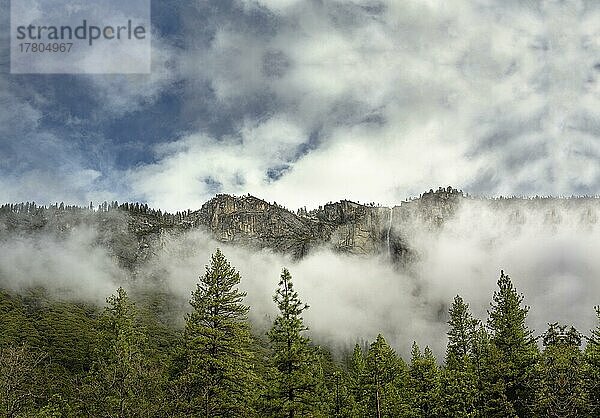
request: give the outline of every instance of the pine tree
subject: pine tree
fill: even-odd
[[[156,415],[161,408],[160,389],[161,378],[159,373],[151,366],[144,352],[146,337],[143,331],[137,324],[137,309],[121,286],[116,293],[107,299],[107,304],[100,318],[98,328],[98,342],[96,348],[95,359],[86,389],[87,399],[83,399],[83,408],[89,415],[116,416],[120,418],[138,416],[145,414]]]
[[[190,303],[194,310],[186,317],[184,337],[184,352],[186,367],[180,378],[185,395],[184,410],[187,415],[203,417],[229,417],[234,416],[245,417],[253,415],[252,407],[254,400],[253,386],[256,380],[253,370],[253,355],[251,349],[252,341],[247,316],[249,308],[242,303],[246,294],[237,288],[240,282],[240,275],[228,262],[221,251],[217,249],[192,295]]]
[[[358,416],[362,416],[366,415],[365,406],[366,393],[364,389],[363,382],[366,366],[365,357],[365,353],[358,343],[354,347],[348,368],[349,380],[349,386],[355,406],[355,414]]]
[[[412,347],[410,369],[410,384],[413,409],[417,416],[424,417],[437,417],[439,401],[439,373],[434,355],[427,346],[422,354],[416,342],[414,342]]]
[[[531,331],[527,328],[526,321],[528,308],[522,306],[523,298],[514,287],[510,278],[502,271],[498,283],[498,289],[494,294],[489,313],[488,326],[490,330],[492,348],[490,352],[492,358],[487,362],[493,369],[487,371],[488,375],[497,378],[497,383],[503,385],[504,395],[497,399],[504,404],[504,396],[512,409],[508,414],[514,414],[522,418],[532,416],[531,408],[534,400],[533,374],[538,355],[537,345]]]
[[[536,373],[538,380],[538,388],[536,400],[536,416],[559,417],[569,418],[581,416],[585,416],[589,405],[586,395],[583,377],[583,356],[580,350],[581,336],[572,326],[570,329],[553,322],[543,336],[544,349]]]
[[[317,411],[329,418],[345,418],[355,416],[355,403],[350,388],[350,383],[349,376],[335,362],[331,353],[320,346],[316,356],[319,364],[318,371],[318,382],[316,394],[320,403]]]
[[[468,306],[460,296],[456,296],[449,312],[449,319],[448,344],[446,353],[445,366],[441,374],[440,414],[445,417],[466,417],[475,416],[476,412],[477,380],[475,361],[475,351],[474,346],[478,321],[471,316]]]
[[[268,334],[273,352],[274,372],[273,391],[270,395],[272,405],[276,411],[276,416],[293,418],[299,416],[309,416],[316,408],[317,401],[316,394],[318,384],[316,370],[315,352],[310,343],[310,339],[304,335],[308,328],[304,324],[302,314],[309,307],[301,301],[293,286],[291,275],[287,269],[283,269],[276,293],[273,299],[279,310],[279,314],[275,319],[272,327]]]
[[[463,363],[469,360],[472,354],[473,338],[479,321],[473,318],[469,311],[469,307],[458,294],[454,299],[453,303],[449,311],[449,320],[448,343],[446,357],[446,362],[457,362],[456,367],[463,367]]]
[[[501,377],[500,372],[501,368],[499,365],[500,359],[499,352],[492,344],[490,335],[487,330],[482,324],[478,324],[473,337],[472,352],[472,361],[474,377],[476,382],[475,405],[473,416],[479,418],[492,418],[515,417],[514,409],[507,399],[504,381]]]
[[[370,346],[367,355],[361,384],[363,395],[362,402],[367,415],[379,418],[385,417],[389,418],[406,416],[409,409],[406,397],[406,392],[408,381],[407,367],[403,360],[397,356],[395,352],[388,344],[383,336],[379,334],[376,340]]]

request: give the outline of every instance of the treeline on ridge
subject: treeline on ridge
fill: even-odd
[[[65,205],[64,202],[52,204],[48,206],[44,205],[40,206],[34,202],[8,203],[0,206],[0,214],[28,215],[33,216],[41,216],[53,211],[55,212],[98,213],[104,213],[118,210],[134,214],[147,215],[157,218],[162,221],[168,223],[182,222],[192,213],[191,209],[184,211],[179,211],[172,213],[149,207],[147,203],[130,203],[126,202],[121,204],[117,201],[109,202],[105,201],[95,206],[92,201],[88,207],[73,205]]]
[[[23,294],[0,291],[0,417],[391,417],[596,417],[600,415],[600,310],[596,308],[598,325],[587,338],[571,327],[554,323],[537,339],[526,325],[528,310],[509,277],[502,271],[485,323],[473,317],[462,297],[456,296],[449,310],[447,349],[443,361],[438,361],[430,349],[414,342],[409,360],[398,355],[381,334],[370,344],[359,344],[336,359],[327,348],[313,344],[302,316],[308,308],[294,288],[290,272],[284,268],[273,298],[279,312],[266,335],[254,331],[248,319],[249,307],[244,304],[245,293],[239,291],[240,275],[217,249],[191,295],[191,308],[182,330],[161,320],[166,305],[160,294],[148,295],[136,302],[122,287],[109,297],[103,310],[83,303],[58,301],[47,296],[43,289],[33,289]]]

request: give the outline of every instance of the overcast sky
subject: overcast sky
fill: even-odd
[[[63,75],[10,75],[8,46],[9,0],[0,0],[0,201],[72,202],[142,200],[153,206],[171,210],[197,208],[216,193],[248,193],[295,208],[306,205],[310,207],[341,198],[391,204],[437,186],[451,185],[474,194],[572,195],[600,193],[600,8],[598,1],[436,0],[339,1],[283,0],[153,0],[152,74],[135,76]]]

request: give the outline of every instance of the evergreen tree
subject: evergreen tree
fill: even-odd
[[[137,309],[121,286],[116,293],[107,299],[107,305],[99,320],[95,358],[82,401],[81,409],[91,416],[115,416],[120,418],[152,415],[157,416],[162,405],[160,390],[161,376],[150,364],[144,353],[146,337],[143,331],[137,324]]]
[[[0,290],[0,348],[7,347],[14,347],[18,345],[40,346],[40,336],[34,324],[27,316],[27,307],[24,305],[22,297],[10,294]]]
[[[317,352],[318,369],[319,371],[317,381],[316,395],[320,403],[315,415],[321,414],[325,417],[332,418],[346,418],[351,416],[355,416],[355,403],[350,388],[350,382],[349,377],[334,360],[331,353],[320,346]]]
[[[475,416],[476,412],[477,380],[475,361],[475,343],[478,321],[471,316],[468,306],[460,296],[456,296],[449,312],[449,319],[448,344],[446,353],[445,366],[441,374],[440,414],[445,417],[468,417]]]
[[[398,357],[394,351],[388,344],[383,336],[379,334],[376,340],[370,346],[367,355],[361,384],[363,396],[361,400],[367,415],[379,418],[389,418],[407,416],[409,409],[406,397],[406,393],[408,382],[407,366],[402,359]]]
[[[480,418],[490,418],[515,417],[514,407],[507,401],[504,381],[501,379],[499,371],[501,369],[498,363],[500,359],[498,351],[491,342],[491,338],[487,330],[483,325],[479,324],[476,329],[474,334],[472,348],[472,359],[474,376],[476,383],[475,408],[473,416]]]
[[[40,383],[41,365],[46,356],[43,352],[36,351],[25,345],[15,345],[6,347],[0,346],[0,416],[10,418],[23,416],[27,416],[27,413],[34,404],[42,389]]]
[[[410,384],[413,409],[417,416],[422,417],[436,417],[438,412],[439,398],[439,374],[435,358],[429,347],[426,347],[423,354],[415,341],[412,347],[410,369]]]
[[[354,347],[348,368],[349,380],[349,385],[355,407],[354,407],[356,416],[362,416],[366,415],[365,409],[366,399],[366,394],[363,382],[365,374],[366,365],[365,358],[365,353],[358,343]]]
[[[469,360],[472,354],[473,339],[479,321],[473,318],[469,311],[469,307],[458,294],[454,299],[453,303],[449,311],[449,320],[448,343],[446,357],[446,362],[457,362],[456,367],[462,367],[463,363]]]
[[[325,379],[328,384],[331,401],[326,415],[335,418],[345,418],[354,416],[358,416],[358,411],[351,389],[350,381],[345,373],[338,369],[333,371],[334,372]]]
[[[514,287],[510,278],[502,271],[498,283],[498,290],[494,292],[493,299],[489,313],[488,325],[491,335],[491,343],[490,358],[487,363],[491,368],[486,371],[489,376],[497,380],[496,386],[503,385],[504,394],[495,400],[504,403],[505,397],[512,410],[503,412],[523,418],[532,416],[531,407],[534,401],[533,374],[538,355],[536,342],[526,324],[528,309],[522,305],[523,298]]]
[[[583,373],[583,356],[580,350],[581,336],[572,326],[568,331],[566,327],[555,323],[550,325],[543,337],[544,350],[536,372],[538,380],[538,391],[536,401],[536,416],[573,418],[571,417],[585,416],[589,405],[584,388]]]
[[[252,408],[254,399],[253,386],[256,382],[253,366],[252,341],[247,316],[249,308],[242,303],[246,294],[238,289],[240,275],[229,263],[221,251],[217,249],[192,295],[190,303],[194,310],[186,317],[184,337],[185,369],[180,377],[180,383],[184,393],[184,403],[183,407],[185,414],[202,417],[247,417],[253,414]]]
[[[304,335],[308,328],[304,324],[302,314],[309,306],[301,302],[297,292],[293,288],[292,277],[287,269],[283,269],[276,293],[273,299],[277,305],[279,312],[268,335],[272,350],[275,369],[272,392],[270,397],[277,416],[293,418],[303,416],[310,416],[315,411],[318,401],[316,397],[318,381],[315,371],[316,366],[314,349],[310,346],[310,339]]]
[[[590,416],[598,416],[600,413],[600,306],[596,306],[595,308],[597,320],[597,325],[595,329],[593,329],[584,353],[585,357],[585,388],[589,398]]]

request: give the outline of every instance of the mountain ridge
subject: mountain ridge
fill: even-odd
[[[46,232],[60,237],[79,225],[98,229],[98,243],[110,249],[124,266],[133,268],[148,259],[159,250],[166,235],[177,234],[196,229],[204,230],[219,242],[271,250],[289,255],[298,260],[316,249],[325,247],[352,255],[385,255],[396,262],[404,262],[414,256],[407,239],[408,231],[417,223],[432,228],[438,228],[455,215],[462,202],[469,200],[488,202],[500,208],[515,206],[508,213],[517,223],[522,216],[517,206],[542,206],[554,203],[569,205],[583,203],[582,216],[590,223],[597,223],[598,215],[594,205],[585,210],[587,202],[600,206],[600,197],[558,198],[549,197],[488,199],[471,197],[452,187],[440,188],[422,194],[417,198],[404,201],[392,207],[358,203],[348,200],[328,203],[310,211],[302,208],[294,212],[279,205],[250,195],[237,196],[219,193],[196,210],[189,210],[173,214],[150,208],[146,204],[112,202],[86,208],[61,204],[40,207],[33,203],[7,204],[0,207],[0,239]],[[549,206],[545,215],[547,222],[560,222],[554,208]]]

